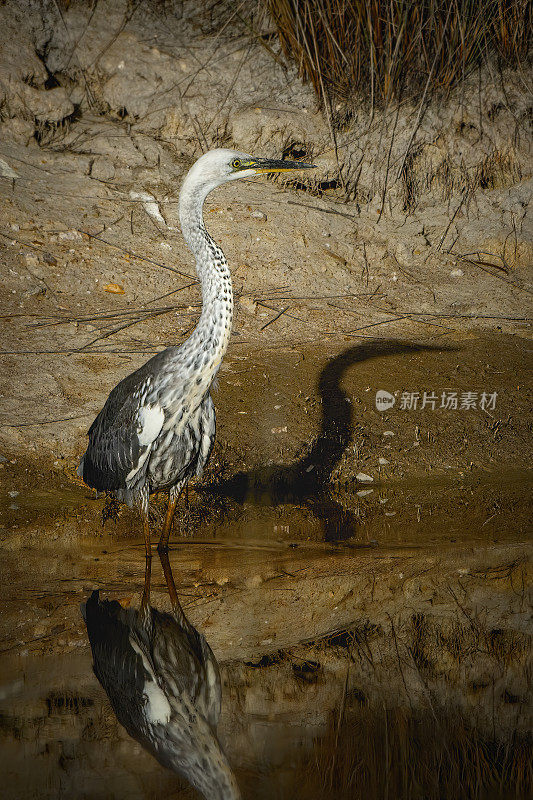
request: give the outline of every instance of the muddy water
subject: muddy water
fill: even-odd
[[[346,746],[364,723],[375,748],[366,754],[368,771],[383,746],[383,713],[392,739],[400,729],[395,714],[406,708],[424,724],[439,707],[451,730],[466,718],[481,743],[525,736],[529,725],[529,608],[527,604],[527,562],[530,513],[528,475],[509,472],[503,475],[411,484],[383,482],[372,487],[344,488],[316,503],[278,504],[266,492],[241,500],[213,485],[191,499],[188,515],[193,531],[175,538],[170,558],[182,598],[192,622],[205,633],[224,670],[224,706],[220,731],[247,797],[356,797],[353,789],[325,785],[322,761],[346,761]],[[95,586],[125,604],[138,604],[145,567],[134,516],[102,527],[95,522],[102,506],[82,489],[64,483],[63,488],[27,488],[14,498],[4,494],[3,519],[9,530],[4,559],[0,709],[4,797],[123,798],[194,797],[181,780],[158,765],[117,723],[104,693],[94,677],[79,604]],[[161,573],[154,569],[152,605],[169,608]],[[403,739],[412,743],[402,721]],[[386,796],[378,785],[374,796]]]

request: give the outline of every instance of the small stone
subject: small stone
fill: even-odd
[[[455,277],[462,277],[464,274],[463,270],[459,269],[461,268],[457,268],[452,270],[451,269],[450,276]]]
[[[372,489],[367,489],[365,490],[360,490],[356,492],[356,495],[359,497],[364,497],[373,493],[374,490]]]
[[[257,304],[253,298],[242,296],[239,301],[240,307],[247,313],[251,315],[255,315],[257,310]]]
[[[356,478],[357,481],[364,482],[373,482],[374,478],[362,472],[359,473],[357,473]]]
[[[267,220],[267,215],[262,212],[258,210],[251,212],[251,216],[257,219],[259,219],[265,221]]]
[[[401,266],[407,267],[411,265],[413,258],[413,254],[411,248],[401,241],[397,246],[395,251],[395,255],[396,259]]]
[[[46,287],[42,286],[35,286],[27,289],[23,294],[23,298],[31,298],[33,297],[38,298],[42,298],[46,293]]]
[[[389,461],[386,459],[382,457],[381,456],[378,460],[380,465],[384,466],[385,465],[389,464]]]
[[[25,259],[27,266],[32,267],[37,267],[39,263],[38,259],[35,255],[31,254],[25,254]]]
[[[383,436],[390,437],[394,436],[396,434],[392,431],[387,430],[389,431],[383,431]]]
[[[287,426],[285,425],[286,426],[272,428],[271,431],[274,435],[275,434],[287,433]]]
[[[63,240],[71,241],[75,241],[82,240],[83,236],[79,231],[75,230],[67,230],[69,231],[60,232],[58,235],[58,239]]]
[[[18,496],[20,494],[19,491],[13,490],[8,492],[9,497],[14,498]]]

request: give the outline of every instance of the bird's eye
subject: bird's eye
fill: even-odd
[[[236,169],[240,168],[242,163],[240,159],[236,158],[231,162],[231,166]]]

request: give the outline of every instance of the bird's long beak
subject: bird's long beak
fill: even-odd
[[[283,160],[256,158],[250,163],[248,167],[254,169],[258,174],[263,173],[283,172],[304,169],[309,169],[316,168],[316,165],[302,162]]]

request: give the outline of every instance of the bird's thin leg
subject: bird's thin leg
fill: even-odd
[[[160,551],[159,554],[165,578],[166,583],[170,598],[173,611],[182,624],[188,624],[188,622],[179,600],[168,555],[168,551]]]
[[[152,555],[151,554],[146,556],[145,565],[145,574],[144,587],[140,605],[140,609],[141,615],[144,615],[149,607],[150,603],[151,570]]]
[[[148,508],[141,510],[143,530],[145,545],[145,551],[147,559],[151,558],[151,549],[150,532],[148,516]]]
[[[158,549],[159,553],[168,551],[168,544],[174,515],[177,503],[183,487],[184,481],[171,488],[169,497],[169,501],[161,535],[158,545]]]

